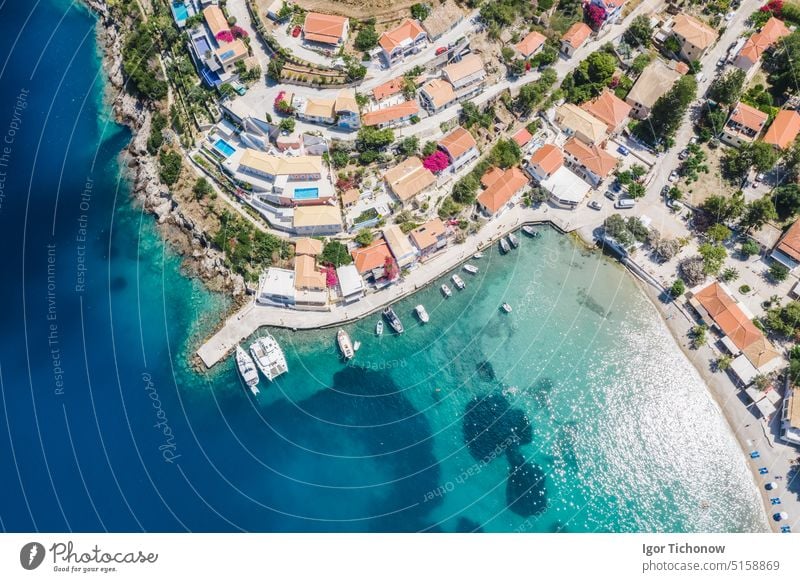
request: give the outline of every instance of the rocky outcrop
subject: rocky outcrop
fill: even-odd
[[[122,25],[111,17],[106,0],[86,0],[86,4],[98,15],[98,41],[103,53],[103,64],[108,77],[107,98],[117,121],[129,127],[133,136],[129,145],[123,153],[124,162],[136,201],[147,211],[154,215],[164,238],[184,259],[184,266],[192,273],[200,277],[211,290],[225,291],[240,299],[248,290],[243,278],[226,268],[223,254],[211,245],[211,237],[199,225],[200,221],[187,216],[168,188],[160,182],[157,159],[148,152],[147,145],[152,115],[152,110],[138,98],[126,91],[122,66]]]

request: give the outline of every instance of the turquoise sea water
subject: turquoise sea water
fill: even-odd
[[[152,219],[133,205],[117,157],[130,135],[112,122],[102,100],[102,73],[93,40],[94,20],[88,12],[66,1],[49,0],[38,4],[0,4],[0,20],[28,39],[22,52],[11,35],[0,37],[0,55],[12,55],[0,71],[0,136],[16,123],[0,204],[0,238],[6,258],[0,296],[0,468],[4,477],[0,525],[6,531],[727,531],[765,530],[760,503],[743,458],[701,380],[671,340],[651,306],[620,267],[550,231],[503,257],[494,251],[478,262],[478,276],[463,275],[468,288],[445,301],[434,286],[395,306],[408,331],[401,336],[374,337],[375,316],[347,328],[363,345],[349,366],[338,358],[334,330],[298,333],[275,331],[288,356],[290,372],[252,398],[228,360],[210,372],[197,374],[187,364],[199,340],[219,322],[229,302],[181,273],[180,260],[164,246]],[[417,302],[425,303],[432,322],[422,327],[411,313]],[[512,303],[512,315],[499,311],[501,301]],[[24,89],[26,107],[13,111]]]

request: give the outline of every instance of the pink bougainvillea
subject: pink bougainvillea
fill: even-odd
[[[332,265],[328,265],[322,269],[325,273],[326,279],[326,284],[328,288],[335,288],[338,284],[338,278],[335,269]]]
[[[390,280],[395,279],[398,275],[397,265],[392,257],[386,257],[384,265],[384,269],[385,277]]]
[[[231,26],[231,32],[234,38],[247,38],[249,33],[241,27],[237,25]]]
[[[447,168],[450,164],[448,156],[439,149],[432,154],[426,157],[423,161],[423,166],[434,173],[440,172]]]
[[[607,16],[605,10],[601,7],[590,2],[585,5],[585,17],[589,24],[593,29],[598,30],[603,24]]]
[[[782,14],[783,0],[770,0],[769,2],[760,8],[760,12],[768,12],[772,13],[776,17],[780,18]]]
[[[222,30],[216,34],[216,39],[219,41],[229,43],[233,41],[234,37],[233,33],[229,30]]]

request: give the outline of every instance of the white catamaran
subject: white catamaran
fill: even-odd
[[[257,339],[250,347],[250,352],[253,357],[256,365],[268,380],[272,381],[277,377],[284,373],[288,372],[288,367],[283,350],[273,336],[268,334]]]

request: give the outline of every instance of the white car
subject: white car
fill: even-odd
[[[725,15],[724,19],[727,21],[729,21],[734,17],[735,13],[733,12],[729,12]]]
[[[593,200],[588,203],[589,207],[596,210],[601,210],[602,208],[602,204],[597,201]]]
[[[677,171],[673,170],[670,174],[668,178],[668,181],[673,182],[677,181],[679,179],[679,175]]]

